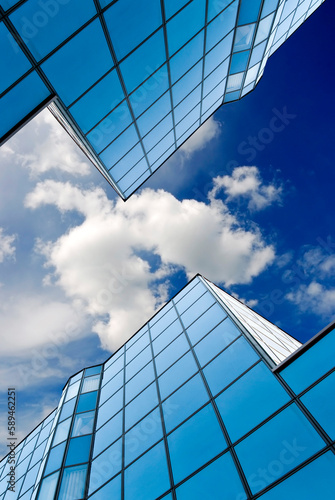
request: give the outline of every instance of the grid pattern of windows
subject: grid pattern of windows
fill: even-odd
[[[309,471],[323,471],[318,475],[313,474],[312,490],[330,494],[334,485],[333,477],[335,428],[334,423],[334,330],[288,365],[283,364],[273,370],[268,360],[249,338],[227,312],[206,280],[197,276],[173,299],[103,365],[87,369],[72,377],[64,390],[58,409],[18,447],[20,454],[17,469],[17,498],[67,500],[115,498],[121,500],[181,500],[211,498],[265,499],[290,498],[286,492],[293,491],[295,500],[319,497],[306,496],[305,480],[310,485]],[[5,478],[8,465],[4,466],[1,477]],[[45,444],[38,454],[41,438]],[[2,488],[7,486],[2,478]],[[308,369],[312,363],[315,370]]]
[[[177,2],[169,0],[147,0],[145,4],[131,0],[23,0],[16,2],[5,0],[0,2],[0,55],[3,71],[0,78],[1,141],[10,136],[14,129],[51,101],[50,109],[122,197],[126,199],[222,104],[239,99],[252,90],[262,76],[267,59],[320,4],[323,0],[193,0]]]

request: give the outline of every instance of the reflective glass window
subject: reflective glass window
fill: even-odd
[[[138,141],[139,139],[135,128],[133,125],[128,128],[103,151],[100,156],[107,166],[107,168],[111,168],[119,160],[126,155],[129,150],[131,150]]]
[[[202,31],[188,43],[170,59],[171,80],[173,84],[180,78],[196,63],[201,59],[203,55],[204,45],[204,31]]]
[[[250,83],[254,81],[258,73],[260,63],[259,63],[255,65],[255,66],[248,70],[244,83],[244,87],[249,85]]]
[[[79,379],[78,381],[68,387],[68,388],[65,399],[64,401],[66,402],[71,399],[78,394],[80,383]]]
[[[267,38],[268,38],[272,24],[274,13],[261,20],[258,26],[257,32],[255,40],[255,45],[259,44],[261,42]]]
[[[248,0],[242,0],[241,2],[238,20],[238,24],[240,25],[250,23],[257,21],[258,16],[260,7],[262,0],[253,0],[253,3]]]
[[[233,39],[233,32],[228,35],[209,52],[205,55],[205,74],[204,72],[205,77],[209,75],[220,63],[230,56],[231,52],[232,45]]]
[[[116,499],[121,498],[121,475],[119,475],[116,477],[108,483],[102,488],[97,491],[94,495],[90,497],[90,500],[97,500]]]
[[[205,23],[205,7],[206,3],[205,0],[194,0],[177,15],[167,23],[168,46],[170,56],[174,54],[179,49],[203,27]]]
[[[170,453],[172,469],[175,482],[177,483],[185,477],[200,467],[209,460],[226,448],[226,443],[213,409],[211,405],[208,405],[179,427],[168,436],[168,444]]]
[[[170,93],[166,93],[141,116],[137,121],[140,132],[142,136],[147,134],[153,127],[157,123],[165,116],[171,111],[171,102]]]
[[[113,359],[113,356],[110,360],[106,365],[105,370],[103,376],[103,380],[102,385],[106,384],[109,380],[113,378],[124,366],[124,355],[121,355],[120,357]]]
[[[171,146],[174,146],[174,134],[172,130],[171,132],[166,135],[154,148],[149,151],[147,155],[150,166],[151,165],[155,163]]]
[[[75,437],[84,435],[92,433],[94,421],[95,411],[79,414],[75,416],[73,428],[72,433],[72,437]]]
[[[87,469],[87,465],[80,465],[78,466],[65,468],[63,474],[58,500],[76,500],[83,497],[85,488],[85,484]]]
[[[219,0],[221,1],[215,0],[209,0],[208,3],[208,22],[212,20],[215,17],[225,8],[231,3],[231,0]]]
[[[169,432],[180,423],[207,402],[209,397],[206,390],[203,382],[201,376],[198,374],[190,380],[167,399],[162,404],[164,416],[166,431]]]
[[[164,106],[162,110],[160,108],[165,102],[164,97],[159,101],[160,105],[152,105],[168,90],[169,84],[168,73],[166,64],[165,64],[130,95],[129,98],[134,114],[137,117],[143,113],[148,109],[144,116],[148,116],[148,113],[153,113],[152,108],[158,107],[154,113],[161,118],[153,118],[151,122],[151,126],[143,132],[141,131],[142,135],[144,135],[152,128],[152,124],[157,122],[170,111],[169,102],[167,110]]]
[[[23,493],[30,489],[35,484],[36,476],[37,476],[40,464],[38,464],[33,467],[30,466],[30,470],[25,474],[24,479],[21,490],[21,494],[20,499],[24,500],[25,496],[26,500],[29,498],[30,500],[30,494],[32,493],[32,489],[27,496],[26,495],[22,496],[22,492]],[[19,491],[18,485],[16,483],[16,491]]]
[[[73,33],[92,17],[96,14],[96,11],[93,0],[80,0],[45,2],[38,0],[29,0],[14,11],[10,18],[23,40],[37,60],[45,56]]]
[[[207,499],[216,500],[229,499],[244,500],[246,497],[234,463],[229,453],[226,453],[183,484],[176,490],[177,496],[177,500],[202,500]]]
[[[331,438],[335,440],[335,421],[334,417],[335,413],[335,400],[334,396],[335,392],[335,371],[301,397],[301,400],[307,408],[317,420]]]
[[[151,350],[150,346],[147,346],[144,350],[137,355],[134,359],[132,359],[130,363],[126,365],[126,379],[127,381],[131,378],[150,361],[152,360],[152,357]]]
[[[98,365],[90,368],[85,369],[85,377],[89,376],[94,375],[100,374],[102,370],[102,365]]]
[[[176,123],[180,122],[183,118],[189,114],[193,108],[199,104],[201,100],[201,84],[174,108],[174,114]]]
[[[74,411],[74,407],[76,402],[76,398],[72,398],[72,399],[65,403],[63,405],[59,419],[59,421],[61,421],[67,418],[72,415]]]
[[[158,404],[158,399],[157,394],[156,385],[157,384],[153,383],[125,407],[125,424],[126,430],[133,425],[152,409]]]
[[[163,438],[162,426],[159,407],[142,420],[129,431],[125,435],[125,466],[126,466],[159,440]]]
[[[76,382],[81,379],[83,373],[82,371],[80,372],[71,378],[69,384],[71,385],[75,382]]]
[[[203,369],[205,375],[211,390],[214,395],[224,388],[253,364],[258,361],[259,358],[253,349],[243,337],[238,339]]]
[[[157,373],[159,375],[175,362],[179,358],[189,350],[189,345],[186,338],[184,334],[182,334],[178,337],[155,358]]]
[[[80,395],[79,398],[76,413],[83,412],[95,409],[97,398],[97,391],[93,391],[95,392],[92,392]]]
[[[258,46],[253,49],[252,54],[250,60],[249,67],[251,67],[255,64],[261,61],[262,57],[263,57],[266,45],[267,42],[265,41],[261,43]]]
[[[198,317],[208,309],[212,305],[216,302],[214,298],[209,292],[207,292],[180,316],[186,328]]]
[[[56,91],[67,105],[71,103],[108,71],[113,65],[111,55],[99,20],[97,19],[90,24],[42,64],[42,68],[50,80]],[[63,71],[64,67],[68,68],[66,72]]]
[[[220,94],[222,95],[224,91],[225,79],[227,75],[228,71],[229,63],[228,57],[224,62],[217,67],[204,81],[203,90],[203,95],[207,95],[214,89],[218,86]]]
[[[165,137],[169,131],[173,128],[172,113],[168,115],[143,138],[143,143],[146,151],[150,151],[153,147]]]
[[[147,386],[154,380],[154,372],[153,363],[151,362],[147,365],[140,371],[126,384],[125,389],[125,402],[127,403],[133,399],[136,396]]]
[[[311,456],[317,451],[324,447],[325,444],[316,431],[297,407],[293,404],[284,410],[253,433],[235,447],[236,452],[248,480],[253,495],[270,484]]]
[[[119,472],[121,470],[122,456],[122,439],[120,439],[117,441],[96,458],[93,460],[91,468],[89,488],[89,495]]]
[[[166,19],[168,19],[184,6],[188,1],[189,0],[164,0],[165,8],[165,15]]]
[[[227,93],[224,98],[224,102],[230,102],[239,99],[240,95],[240,90],[237,91],[228,93]]]
[[[118,181],[123,178],[126,173],[131,174],[132,166],[137,164],[142,158],[144,154],[143,147],[139,144],[129,151],[116,165],[115,165],[109,170],[114,179]]]
[[[200,118],[200,104],[190,112],[182,121],[177,124],[176,129],[176,135],[178,139],[184,134],[189,131],[190,127]],[[191,132],[190,132],[186,135],[190,135]]]
[[[53,442],[53,446],[67,439],[68,434],[71,422],[71,418],[69,418],[58,424],[55,433]]]
[[[334,366],[334,358],[333,354],[335,349],[335,329],[328,334],[297,358],[297,359],[284,369],[281,371],[281,375],[284,379],[296,393],[299,393],[323,375]],[[313,370],[311,370],[311,366],[313,366]]]
[[[262,13],[262,17],[264,17],[268,15],[268,14],[272,12],[276,9],[278,4],[278,0],[265,0],[263,6]]]
[[[250,49],[251,47],[256,24],[252,24],[248,25],[242,26],[236,28],[235,36],[234,49],[236,51]]]
[[[238,73],[233,75],[232,75],[228,78],[226,91],[229,92],[237,90],[241,88],[243,79],[244,73]]]
[[[157,32],[142,45],[138,48],[121,63],[120,67],[128,92],[131,92],[152,74],[160,66],[165,62],[165,50],[163,30],[161,29]]]
[[[190,289],[187,286],[184,292],[186,292],[182,296],[178,295],[176,299],[176,306],[178,310],[179,314],[181,314],[206,292],[207,290],[201,282],[199,282]]]
[[[274,488],[260,497],[261,500],[280,500],[291,497],[295,500],[320,499],[332,498],[334,493],[335,485],[334,469],[335,467],[335,458],[333,453],[328,452],[307,465],[303,468],[287,478],[286,480],[280,483]]]
[[[161,15],[160,0],[146,0],[145,9],[141,2],[134,2],[131,0],[123,0],[113,4],[104,14],[108,28],[117,57],[120,60],[138,45],[162,24],[162,20]]]
[[[124,191],[125,194],[126,189],[133,185],[138,178],[145,172],[147,172],[149,176],[151,174],[148,171],[148,166],[146,158],[142,158],[132,169],[127,172],[127,174],[122,177],[118,182],[119,187]]]
[[[144,348],[148,346],[149,342],[149,336],[148,332],[146,332],[134,343],[126,350],[126,362],[127,364],[144,349]]]
[[[174,105],[175,106],[181,101],[196,87],[201,83],[202,77],[202,62],[199,62],[185,75],[172,87],[172,93]]]
[[[199,361],[202,366],[209,362],[213,357],[226,347],[238,337],[240,336],[240,332],[230,319],[228,317],[215,328],[203,339],[195,346],[195,351],[197,355]]]
[[[269,416],[290,400],[289,396],[268,368],[261,362],[249,371],[242,377],[224,391],[216,400],[220,412],[225,425],[233,442],[238,439]]]
[[[50,96],[50,93],[36,72],[32,72],[0,99],[0,114],[1,118],[0,125],[0,136],[5,134],[21,120]]]
[[[123,388],[118,391],[109,399],[101,406],[99,407],[97,423],[97,428],[101,427],[105,422],[119,411],[123,406]]]
[[[173,322],[177,319],[177,314],[174,308],[170,308],[157,322],[156,316],[150,323],[150,328],[151,336],[153,340],[167,328]]]
[[[66,442],[65,440],[64,442],[54,447],[50,450],[47,462],[46,468],[44,472],[44,476],[49,474],[60,468],[63,460]]]
[[[161,351],[177,337],[182,331],[182,327],[179,320],[177,319],[169,326],[164,330],[162,334],[155,338],[152,344],[153,346],[154,354],[157,355]]]
[[[187,332],[190,339],[193,344],[195,344],[202,338],[221,321],[227,316],[223,309],[216,303],[199,318],[187,328]]]
[[[236,17],[238,5],[239,2],[236,0],[207,26],[206,47],[206,53],[210,50],[235,27]],[[220,60],[217,61],[220,62]]]
[[[170,488],[170,484],[164,444],[160,442],[125,470],[125,500],[154,500]]]
[[[101,406],[101,405],[121,388],[123,384],[124,374],[122,369],[115,377],[114,377],[104,386],[102,387],[100,395],[99,405]]]
[[[250,53],[250,51],[242,51],[244,52],[239,52],[232,55],[231,61],[230,72],[231,74],[241,72],[246,70]]]
[[[189,352],[173,365],[162,375],[158,379],[159,383],[161,398],[164,399],[176,389],[184,382],[198,371],[196,363],[193,354]]]
[[[42,500],[48,498],[53,498],[54,495],[56,490],[58,480],[59,472],[57,472],[43,479],[41,485],[38,497],[39,500]]]
[[[92,436],[87,434],[86,436],[78,437],[70,439],[65,465],[73,465],[85,462],[87,462],[89,459],[90,448]]]
[[[116,415],[109,420],[105,425],[96,431],[94,445],[94,452],[93,456],[95,457],[108,446],[118,439],[122,433],[123,416],[123,412],[119,411]]]
[[[99,389],[100,375],[91,375],[93,376],[85,377],[82,388],[81,392],[84,393],[93,391]]]
[[[69,109],[84,133],[86,133],[123,100],[124,96],[116,70],[113,70],[82,97]],[[118,112],[119,119],[122,119],[122,115],[125,111],[122,112]],[[123,110],[126,105],[121,108]]]
[[[0,43],[2,48],[0,56],[0,63],[2,68],[6,68],[6,71],[1,71],[0,82],[0,94],[13,83],[32,66],[13,37],[8,30],[2,21],[0,24]]]

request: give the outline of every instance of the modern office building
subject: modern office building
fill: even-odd
[[[0,0],[0,53],[1,69],[0,86],[0,143],[4,142],[42,109],[47,106],[85,153],[123,199],[127,199],[222,104],[240,99],[253,89],[262,76],[268,57],[321,5],[322,0],[149,0],[142,1],[126,0]]]
[[[15,493],[6,490],[11,472],[9,463],[5,458],[0,465],[0,499],[77,500],[83,499],[98,500],[236,500],[251,499],[272,500],[313,500],[333,498],[335,489],[335,409],[334,386],[335,322],[303,346],[293,338],[202,277],[197,275],[177,296],[167,304],[103,365],[88,368],[73,376],[65,386],[59,405],[16,449]]]

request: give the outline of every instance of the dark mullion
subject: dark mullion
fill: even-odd
[[[125,488],[124,480],[125,454],[125,398],[126,376],[126,355],[127,349],[126,351],[126,346],[124,346],[124,350],[123,357],[124,355],[123,376],[123,407],[121,411],[123,412],[122,415],[122,447],[121,451],[122,455],[121,462],[121,500],[124,500],[125,496],[124,490]]]
[[[172,489],[172,494],[173,500],[176,500],[176,495],[174,487],[174,481],[173,477],[171,461],[168,444],[167,440],[167,436],[164,417],[162,406],[162,402],[159,385],[154,353],[152,343],[152,338],[149,323],[148,328],[150,345],[151,349],[153,366],[154,370],[156,388],[158,397],[160,416],[162,426],[165,451],[167,460],[168,470],[170,482],[170,486]]]
[[[189,337],[186,329],[173,300],[172,302],[174,306],[177,314],[181,323],[186,338],[190,347],[190,351],[193,355],[198,368],[198,370],[203,382],[209,397],[210,403],[211,403],[215,413],[222,432],[226,441],[227,445],[242,484],[248,499],[252,497],[252,494],[243,470],[236,453],[229,435],[225,426],[222,419],[215,400],[209,386],[206,378],[203,372],[201,365],[195,352],[193,346]]]
[[[200,121],[199,123],[201,126],[202,122],[202,110],[203,98],[205,71],[205,60],[206,48],[207,34],[208,22],[208,18],[209,0],[206,0],[205,13],[205,22],[204,35],[203,56],[202,76],[201,83],[201,87],[200,108]]]

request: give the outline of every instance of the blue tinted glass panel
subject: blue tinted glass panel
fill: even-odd
[[[156,144],[166,136],[169,131],[173,128],[172,113],[170,113],[167,117],[162,120],[156,127],[154,127],[152,131],[144,137],[143,142],[146,151],[150,151]]]
[[[113,417],[100,429],[96,430],[94,445],[94,456],[96,456],[108,446],[118,439],[122,433],[123,416],[123,412],[121,411]]]
[[[184,6],[187,2],[189,0],[164,0],[165,8],[165,13],[166,19],[168,19]]]
[[[104,386],[102,387],[100,395],[100,398],[99,402],[100,406],[110,397],[120,389],[123,384],[123,379],[124,377],[123,370],[120,372],[114,377]]]
[[[152,360],[152,357],[151,350],[150,346],[148,346],[133,359],[131,361],[126,367],[126,381],[127,381],[131,378],[140,370],[150,361]]]
[[[231,61],[230,74],[241,72],[246,70],[248,62],[250,51],[243,51],[245,52],[241,52],[233,54]]]
[[[5,10],[8,9],[13,6],[19,2],[19,0],[1,0],[0,3],[1,5]]]
[[[201,85],[199,85],[196,89],[189,94],[174,110],[175,122],[177,123],[181,121],[201,100]]]
[[[271,371],[261,362],[253,368],[237,381],[223,392],[216,400],[220,412],[224,423],[233,442],[238,439],[269,416],[287,402],[290,398],[286,392],[275,378]]]
[[[131,178],[134,172],[138,171],[138,169],[142,170],[143,163],[142,159],[144,154],[141,144],[139,144],[134,148],[121,159],[113,168],[109,170],[114,179],[118,181],[122,179],[122,183],[125,181],[124,177],[127,172],[127,176]],[[129,166],[134,165],[137,167],[129,169]],[[138,165],[136,164],[141,163]]]
[[[138,141],[138,136],[136,130],[134,126],[131,126],[120,135],[116,140],[101,153],[101,159],[104,161],[108,168],[110,168],[122,158]]]
[[[140,132],[142,136],[146,134],[151,130],[155,123],[157,123],[167,115],[171,110],[171,103],[170,94],[166,93],[141,116],[137,121]]]
[[[77,407],[77,413],[82,412],[83,412],[95,409],[97,398],[97,391],[93,391],[95,392],[92,392],[80,395]]]
[[[264,52],[266,45],[267,42],[265,41],[263,42],[253,49],[249,65],[249,67],[251,67],[261,61],[262,58],[264,54]]]
[[[11,20],[21,36],[23,40],[37,60],[41,59],[90,19],[96,12],[93,0],[50,1],[30,0],[17,9],[10,17]]]
[[[198,317],[203,313],[211,306],[216,302],[214,298],[209,292],[205,294],[181,315],[181,317],[185,327],[187,327]]]
[[[259,26],[258,24],[257,34],[255,40],[255,45],[259,44],[260,42],[264,40],[269,36],[274,14],[272,14],[260,21]]]
[[[184,382],[194,374],[195,374],[197,370],[197,366],[193,355],[189,352],[173,365],[162,375],[158,378],[161,396],[163,400],[176,389]]]
[[[127,404],[130,401],[136,396],[147,386],[154,380],[154,374],[153,363],[151,362],[145,367],[126,384],[125,391],[125,400]]]
[[[214,395],[233,381],[236,377],[240,375],[248,368],[259,359],[257,355],[244,338],[242,337],[237,340],[228,348],[224,351],[208,365],[204,368],[204,372],[211,390]]]
[[[54,446],[63,441],[67,438],[71,422],[71,418],[69,418],[58,424],[55,433],[53,442],[53,446]]]
[[[335,461],[334,453],[328,452],[303,468],[268,492],[260,497],[263,500],[278,500],[289,499],[291,496],[295,500],[308,500],[333,498],[335,486],[335,477],[334,475]]]
[[[89,495],[121,470],[122,456],[122,439],[120,439],[111,446],[95,459],[93,460],[90,474]]]
[[[92,392],[90,391],[97,390],[99,387],[100,379],[100,375],[92,375],[94,376],[85,377],[83,383],[81,390],[81,393]]]
[[[113,70],[78,101],[72,106],[70,111],[84,133],[86,133],[114,108],[120,103],[124,96],[117,74],[116,70]],[[118,109],[118,120],[124,119],[127,123],[123,127],[119,126],[120,133],[131,121],[130,115],[126,103]],[[104,124],[100,124],[97,128],[102,133],[107,126],[108,119],[106,119]]]
[[[152,338],[155,339],[159,334],[163,332],[163,330],[169,326],[173,321],[177,319],[177,314],[174,308],[172,308],[167,311],[164,309],[165,314],[158,319],[155,316],[150,324],[150,329]]]
[[[149,336],[148,332],[146,332],[132,344],[127,348],[126,353],[126,363],[128,363],[134,359],[144,348],[148,346],[149,342]]]
[[[256,24],[251,24],[249,25],[241,26],[236,29],[234,47],[234,51],[236,51],[250,49],[251,47]]]
[[[168,327],[154,340],[152,345],[153,345],[154,354],[156,355],[161,351],[179,335],[182,331],[182,327],[179,320],[178,319],[175,321]]]
[[[170,488],[170,484],[166,459],[165,449],[163,443],[159,443],[128,468],[125,471],[125,500],[154,500]]]
[[[161,17],[160,0],[147,0],[145,6],[140,2],[133,2],[133,0],[122,0],[111,6],[105,13],[105,17],[107,25],[117,57],[120,60],[138,45],[161,25],[162,21]]]
[[[168,46],[170,56],[176,52],[180,48],[204,26],[205,22],[205,7],[206,3],[205,0],[194,0],[176,16],[167,23]]]
[[[0,99],[0,114],[1,118],[0,127],[0,136],[4,135],[8,131],[33,110],[51,95],[48,90],[35,71],[26,77],[10,91]]]
[[[87,468],[87,465],[81,465],[79,466],[71,467],[64,469],[59,496],[58,495],[58,500],[75,500],[83,497],[85,488],[85,484]]]
[[[64,442],[52,448],[49,454],[49,455],[45,471],[44,470],[44,475],[47,475],[53,472],[61,467],[62,462],[64,455],[65,447],[66,443],[64,440]]]
[[[11,34],[2,21],[0,24],[0,43],[2,48],[0,56],[0,63],[2,68],[6,68],[6,71],[2,71],[0,77],[0,93],[4,91],[7,87],[13,83],[31,67],[30,63]]]
[[[152,74],[160,66],[165,62],[165,51],[163,31],[161,28],[160,30],[124,60],[120,65],[121,70],[128,92],[131,92]]]
[[[121,178],[118,182],[119,187],[125,192],[125,190],[134,184],[136,184],[136,180],[145,172],[147,172],[149,176],[151,174],[148,170],[148,165],[146,159],[147,158],[144,158],[138,162],[128,173]]]
[[[127,429],[137,422],[141,418],[146,414],[153,408],[158,404],[158,399],[157,394],[156,385],[154,382],[130,403],[125,407],[125,425]]]
[[[174,479],[176,483],[200,467],[209,460],[226,448],[226,443],[213,409],[211,405],[208,405],[174,431],[168,437],[168,442]]]
[[[123,404],[123,388],[116,393],[99,408],[97,423],[97,429],[102,425],[114,415],[122,408]]]
[[[258,17],[260,6],[262,2],[262,0],[254,0],[251,2],[248,0],[242,0],[240,7],[239,15],[238,20],[238,24],[240,25],[249,23],[256,22]]]
[[[296,393],[299,393],[306,388],[329,370],[334,367],[335,335],[335,330],[332,330],[328,335],[324,337],[281,372],[281,374],[284,379]],[[313,370],[311,370],[311,366],[313,366]]]
[[[111,481],[92,496],[91,495],[90,500],[97,500],[116,499],[121,498],[121,475],[119,475],[116,477]]]
[[[155,359],[157,374],[159,375],[175,362],[179,358],[189,350],[189,345],[185,336],[182,334],[160,353]]]
[[[213,357],[226,347],[238,337],[240,336],[240,332],[228,317],[213,330],[200,342],[195,346],[195,351],[199,360],[199,361],[202,366],[209,362]]]
[[[80,385],[80,380],[77,381],[69,386],[66,394],[65,401],[67,401],[69,400],[78,394],[79,389]]]
[[[304,395],[301,400],[307,408],[317,420],[331,438],[335,440],[335,421],[334,417],[335,413],[335,400],[334,396],[335,392],[335,372],[334,372],[318,384]]]
[[[206,390],[200,375],[197,375],[188,382],[166,400],[163,404],[163,410],[166,429],[167,433],[175,427],[207,402],[209,397]]]
[[[206,53],[210,50],[235,27],[236,17],[238,5],[238,1],[235,1],[225,10],[209,24],[207,28],[206,47]],[[221,60],[223,59],[218,59],[218,64]]]
[[[42,68],[50,80],[56,91],[67,105],[71,103],[108,71],[113,65],[112,59],[99,20],[95,20],[79,33],[64,46],[49,58],[46,62],[42,64]],[[68,68],[66,72],[63,71],[64,67]]]
[[[195,66],[184,76],[175,84],[172,88],[173,101],[175,106],[191,92],[194,88],[198,86],[202,79],[202,61]]]
[[[88,367],[85,371],[85,377],[93,375],[100,374],[102,369],[102,365],[101,365],[93,367],[89,368]]]
[[[90,447],[92,435],[87,435],[87,436],[79,437],[71,439],[70,441],[65,464],[66,466],[70,465],[74,465],[80,463],[87,462],[89,458]]]
[[[208,3],[208,22],[212,20],[215,17],[226,7],[231,3],[231,0],[219,0],[221,1],[215,0],[209,0]]]
[[[176,127],[176,135],[178,139],[184,135],[187,131],[189,136],[190,132],[192,131],[188,132],[191,127],[200,117],[200,105],[199,105],[191,111]],[[186,139],[186,137],[183,138]]]
[[[103,377],[103,381],[102,384],[104,385],[107,381],[107,380],[112,378],[123,368],[124,364],[124,355],[122,354],[121,356],[117,357],[112,356],[108,362],[106,363]]]
[[[126,466],[162,438],[163,434],[159,407],[151,413],[137,424],[130,431],[125,434],[125,466]]]
[[[129,96],[133,111],[136,117],[140,116],[149,107],[148,113],[153,112],[151,111],[157,104],[153,104],[163,93],[167,91],[169,84],[167,65],[165,64]],[[161,118],[153,118],[151,124],[142,135],[146,133],[152,128],[153,124],[157,122],[170,111],[170,99],[168,102],[168,107],[165,111],[160,107],[165,103],[164,97],[158,101],[156,113]],[[167,94],[168,98],[169,94]]]
[[[203,54],[204,46],[204,31],[201,32],[170,59],[171,80],[173,84],[184,74],[196,63],[202,58]]]
[[[43,480],[41,484],[41,488],[38,497],[39,500],[42,500],[48,498],[53,498],[53,496],[56,490],[58,480],[59,472],[56,473],[51,475],[44,479]]]
[[[74,422],[72,433],[72,437],[75,437],[84,435],[92,433],[94,420],[95,412],[93,411],[90,412],[84,413],[76,415]]]
[[[256,431],[235,447],[236,452],[248,480],[252,493],[256,493],[295,467],[326,445],[309,422],[295,405],[291,405]],[[264,475],[262,471],[266,471]]]
[[[148,153],[148,158],[150,165],[151,165],[163,155],[167,149],[169,149],[173,144],[174,146],[174,134],[172,131],[163,139],[152,149]]]
[[[192,324],[187,328],[187,332],[192,343],[194,344],[198,342],[202,338],[222,320],[227,317],[226,313],[223,310],[218,304],[215,304],[206,312]]]
[[[231,51],[232,44],[233,38],[233,32],[228,35],[209,52],[208,53],[205,58],[205,77],[211,73],[218,65],[230,55]]]
[[[59,421],[60,421],[64,420],[73,414],[74,408],[76,401],[75,397],[74,399],[73,397],[72,399],[64,404],[63,405],[60,416]]]
[[[228,58],[220,65],[205,79],[203,88],[203,92],[205,96],[207,95],[214,89],[218,86],[220,94],[222,95],[224,91],[224,86],[225,84],[223,80],[226,78],[228,72],[229,60]]]
[[[246,498],[243,487],[232,459],[228,452],[194,476],[177,489],[177,500],[202,500],[206,499],[215,500],[231,499],[242,500]]]
[[[268,15],[268,14],[272,12],[277,8],[278,0],[265,0],[263,6],[262,13],[262,17],[264,17]]]
[[[239,99],[240,93],[239,89],[238,91],[228,93],[225,95],[224,102],[230,102]]]

